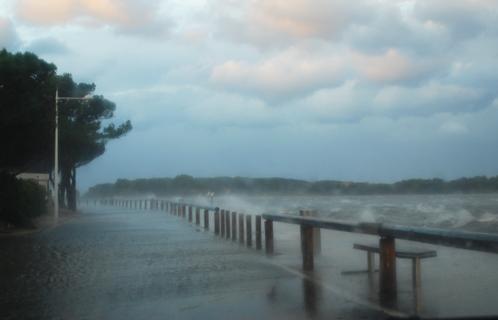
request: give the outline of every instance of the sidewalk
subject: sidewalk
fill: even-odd
[[[29,318],[48,319],[238,319],[381,319],[386,316],[380,311],[347,298],[329,287],[279,263],[278,258],[268,258],[260,252],[243,247],[236,243],[219,239],[212,233],[190,224],[183,219],[161,212],[144,212],[104,209],[85,212],[57,228],[16,238],[7,238],[0,240],[0,251],[5,262],[0,270],[5,290],[0,295],[0,318],[19,319]]]

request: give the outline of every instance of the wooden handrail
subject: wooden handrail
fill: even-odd
[[[396,225],[392,224],[374,223],[353,223],[343,222],[320,218],[265,213],[261,216],[266,220],[308,226],[318,228],[380,236],[433,244],[471,250],[495,253],[498,253],[498,234],[494,234],[435,228]]]

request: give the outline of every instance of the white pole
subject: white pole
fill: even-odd
[[[59,177],[58,173],[59,169],[58,162],[59,158],[58,153],[58,125],[58,90],[56,90],[55,101],[55,132],[54,165],[54,222],[57,222],[59,215],[59,193],[58,183]]]

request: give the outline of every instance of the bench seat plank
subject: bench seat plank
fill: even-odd
[[[421,258],[419,259],[435,257],[437,256],[437,252],[433,250],[417,249],[419,248],[411,249],[404,249],[396,248],[396,258],[403,258],[408,259]],[[365,251],[369,252],[380,253],[379,245],[375,244],[370,244],[368,245],[355,243],[353,247],[356,249]]]

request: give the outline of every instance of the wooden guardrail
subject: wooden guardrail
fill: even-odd
[[[258,251],[262,249],[262,219],[260,215],[253,215],[234,212],[216,207],[193,204],[188,203],[154,199],[99,199],[100,205],[119,207],[128,209],[151,210],[156,210],[165,211],[169,213],[186,219],[191,223],[201,226],[201,210],[204,213],[203,226],[205,230],[209,230],[211,219],[214,223],[214,233],[222,238],[229,240],[236,241],[248,247],[253,247],[253,236],[255,240],[255,247]],[[253,223],[255,231],[253,235]],[[94,205],[98,204],[95,200]]]
[[[265,213],[262,216],[265,220],[269,220],[318,228],[348,232],[367,234],[413,241],[433,244],[484,252],[498,253],[498,234],[494,234],[435,228],[408,226],[378,223],[354,223],[340,222],[327,219]]]
[[[272,222],[279,222],[300,225],[301,232],[302,266],[305,271],[313,270],[314,264],[314,244],[313,229],[325,229],[379,236],[380,262],[379,284],[380,284],[380,296],[390,300],[396,295],[396,258],[395,239],[400,239],[433,244],[478,251],[498,253],[498,235],[492,234],[433,228],[405,226],[377,223],[349,223],[317,218],[266,213],[261,216],[265,219],[265,226],[269,231],[273,229]],[[273,252],[273,239],[271,243],[271,252]]]
[[[251,248],[253,243],[252,220],[254,222],[256,249],[262,249],[262,224],[264,224],[264,244],[266,253],[271,256],[274,252],[273,222],[278,222],[299,225],[301,233],[302,269],[310,272],[314,267],[314,256],[318,251],[316,247],[316,230],[323,229],[379,236],[380,262],[380,295],[390,297],[396,294],[396,266],[395,239],[399,239],[439,245],[469,250],[498,253],[498,235],[492,234],[433,228],[405,226],[379,223],[352,223],[336,221],[316,217],[287,215],[268,213],[253,216],[214,207],[152,199],[126,199],[101,199],[100,204],[133,209],[144,209],[165,211],[184,218],[193,223],[194,219],[193,215],[195,210],[195,224],[201,226],[200,210],[204,210],[204,229],[209,230],[210,219],[209,214],[213,212],[214,233],[220,237],[237,241]]]

